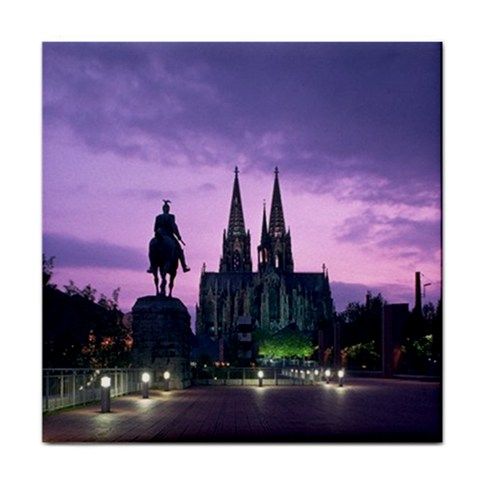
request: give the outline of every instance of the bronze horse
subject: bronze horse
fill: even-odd
[[[157,295],[166,296],[167,273],[169,276],[169,292],[168,296],[171,297],[179,262],[179,258],[176,241],[171,237],[158,231],[155,237],[151,242],[150,255],[150,260],[153,270],[154,281]],[[160,273],[161,278],[160,291],[159,288],[159,283],[158,270]]]

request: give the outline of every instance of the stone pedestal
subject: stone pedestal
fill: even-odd
[[[132,310],[133,320],[132,324],[133,338],[133,361],[135,367],[149,369],[153,375],[152,384],[160,388],[164,387],[163,373],[168,370],[170,374],[169,389],[180,389],[187,388],[191,384],[190,369],[190,347],[191,339],[190,316],[186,307],[179,299],[156,296],[147,296],[138,298]]]

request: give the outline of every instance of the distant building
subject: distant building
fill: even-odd
[[[199,299],[196,315],[196,335],[207,335],[213,339],[224,338],[230,346],[237,345],[229,350],[234,355],[253,355],[252,345],[245,349],[247,335],[245,322],[248,317],[251,333],[257,328],[266,328],[276,331],[292,323],[304,331],[317,331],[330,324],[333,314],[333,305],[329,283],[328,272],[324,265],[322,273],[312,273],[294,272],[294,266],[290,230],[286,228],[283,211],[279,181],[279,173],[276,167],[270,214],[268,223],[264,204],[260,243],[257,249],[258,272],[252,272],[251,242],[250,233],[245,227],[238,174],[236,167],[234,180],[228,227],[223,233],[223,247],[220,261],[219,272],[207,272],[205,266],[201,272]]]
[[[406,303],[399,303],[397,304],[385,304],[383,308],[382,329],[382,369],[385,376],[389,377],[393,375],[398,369],[401,353],[401,347],[404,342],[405,336],[405,330],[409,316],[409,305]]]

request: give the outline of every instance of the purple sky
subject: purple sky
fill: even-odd
[[[234,168],[238,164],[245,220],[252,235],[252,252],[256,252],[260,232],[263,198],[270,207],[274,167],[278,165],[286,222],[291,228],[295,271],[321,271],[322,262],[328,265],[336,309],[342,310],[348,301],[363,300],[367,289],[382,293],[389,302],[413,302],[414,270],[422,271],[429,285],[425,301],[437,301],[440,292],[441,156],[441,46],[437,43],[323,43],[319,44],[253,43],[208,44],[194,43],[118,44],[46,43],[43,52],[43,229],[45,254],[57,256],[54,280],[60,287],[72,279],[79,287],[89,283],[106,295],[120,285],[120,306],[128,312],[137,297],[153,293],[152,278],[148,275],[146,254],[155,215],[161,212],[162,198],[169,198],[186,245],[186,253],[192,272],[177,276],[175,292],[191,310],[196,301],[201,265],[206,262],[208,271],[218,271],[222,233],[227,224]]]

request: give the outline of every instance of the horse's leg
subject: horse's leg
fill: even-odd
[[[156,290],[156,295],[159,295],[159,283],[158,272],[158,268],[156,267],[154,267],[154,271],[153,273],[154,277],[154,281]]]
[[[176,275],[176,271],[172,272],[174,273],[171,272],[169,278],[169,297],[173,296],[172,295],[172,292],[174,284],[174,280]]]
[[[160,272],[162,280],[161,283],[161,295],[164,296],[165,296],[166,292],[166,282],[167,284],[166,277],[166,272],[163,271],[163,269],[161,269]]]

